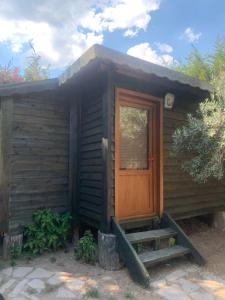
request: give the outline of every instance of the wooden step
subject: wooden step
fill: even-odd
[[[126,234],[126,236],[129,242],[133,244],[135,243],[142,242],[150,241],[160,239],[164,239],[176,236],[176,231],[170,228],[166,228],[164,229],[150,230],[146,231],[131,233]]]
[[[143,264],[147,267],[151,266],[158,263],[162,262],[178,257],[183,256],[191,252],[190,249],[178,245],[173,247],[161,249],[159,250],[146,252],[139,255],[139,257]]]
[[[143,218],[139,219],[131,219],[121,220],[119,221],[119,225],[125,230],[135,229],[145,227],[151,227],[155,224],[157,224],[161,221],[160,220],[158,216],[154,216],[154,217]]]

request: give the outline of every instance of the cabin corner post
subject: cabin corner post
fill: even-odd
[[[0,186],[1,204],[0,208],[1,208],[0,216],[3,217],[3,222],[1,230],[5,233],[9,233],[7,232],[10,231],[9,221],[10,189],[11,165],[10,160],[10,156],[11,150],[10,152],[11,142],[10,144],[12,133],[13,110],[14,100],[11,98],[1,98],[1,117],[0,122],[1,122],[0,126],[1,130],[0,159]]]
[[[103,189],[103,213],[104,219],[101,227],[101,231],[105,233],[111,233],[111,224],[112,210],[111,212],[112,204],[112,175],[113,159],[111,150],[112,148],[112,125],[113,127],[112,120],[112,112],[114,97],[114,91],[112,81],[112,76],[111,71],[107,71],[107,80],[105,90],[103,96],[103,129],[102,148],[103,168],[103,172],[104,176],[103,181],[104,188]]]
[[[22,241],[23,237],[22,233],[16,234],[11,232],[10,218],[10,214],[9,212],[10,208],[13,204],[10,199],[11,187],[10,183],[11,181],[11,174],[12,170],[10,155],[11,157],[11,144],[13,124],[14,98],[1,98],[1,111],[0,126],[1,132],[0,155],[0,210],[1,208],[0,215],[1,219],[0,226],[0,231],[4,233],[3,238],[3,258],[7,258],[9,254],[10,247],[15,244],[22,250]]]

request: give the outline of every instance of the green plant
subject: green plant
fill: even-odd
[[[71,217],[69,213],[60,214],[54,212],[50,209],[41,209],[33,214],[33,224],[26,225],[24,232],[24,250],[29,252],[33,255],[41,254],[45,251],[55,251],[61,247],[65,247],[71,225]]]
[[[92,288],[86,292],[85,297],[90,298],[99,298],[100,296],[98,290],[96,288]]]
[[[134,296],[132,292],[131,291],[127,291],[126,293],[125,291],[124,297],[127,299],[134,299]]]
[[[15,266],[16,264],[16,258],[17,260],[20,255],[20,247],[18,245],[14,244],[13,243],[10,247],[10,254],[11,266]]]
[[[80,259],[87,263],[94,263],[94,262],[96,259],[96,243],[95,243],[93,235],[90,230],[86,230],[88,231],[85,231],[84,236],[79,240],[78,245],[74,248],[76,258],[79,259]]]
[[[169,247],[174,247],[176,244],[176,239],[174,238],[169,238]]]
[[[134,244],[133,246],[135,250],[137,253],[138,254],[142,253],[144,251],[144,247],[143,243],[136,243],[138,244]]]

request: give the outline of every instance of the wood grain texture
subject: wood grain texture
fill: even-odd
[[[105,164],[103,164],[103,150],[102,146],[103,128],[103,96],[101,92],[96,94],[94,93],[82,95],[81,108],[80,128],[79,149],[79,159],[78,166],[79,164],[78,197],[78,212],[80,221],[98,228],[101,228],[105,220],[104,200],[105,195],[104,190],[104,176]]]
[[[163,210],[159,207],[164,202],[160,200],[162,190],[160,177],[164,175],[160,173],[162,164],[161,133],[161,120],[160,99],[147,94],[140,93],[130,90],[117,88],[116,93],[115,140],[115,189],[116,197],[115,202],[116,218],[119,220],[129,218],[152,216],[158,214]],[[129,107],[127,106],[137,109],[141,109],[146,111],[148,115],[147,135],[148,137],[147,153],[148,165],[147,169],[143,170],[121,170],[120,166],[121,152],[120,146],[122,141],[120,140],[121,132],[120,119],[121,107]]]
[[[187,123],[186,118],[187,113],[194,113],[201,98],[191,94],[187,90],[184,94],[174,90],[176,98],[175,101],[175,105],[172,111],[163,109],[163,105],[160,110],[163,110],[163,128],[162,132],[163,138],[161,142],[163,145],[163,158],[164,162],[161,166],[164,178],[160,177],[164,187],[161,191],[161,198],[164,205],[164,209],[170,212],[175,219],[187,218],[216,212],[216,211],[225,210],[225,185],[224,181],[211,180],[205,184],[199,184],[197,183],[181,169],[181,162],[183,158],[178,159],[173,155],[172,136],[175,130],[175,129]],[[115,72],[112,78],[114,87],[119,87],[134,90],[138,92],[143,92],[151,95],[162,97],[163,90],[158,80],[157,85],[152,85],[142,80],[133,80],[131,77],[119,75]],[[112,114],[112,127],[111,132],[112,140],[111,144],[112,158],[113,163],[111,167],[112,172],[111,189],[111,203],[112,211],[115,211],[115,171],[114,167],[115,155],[115,127],[114,123],[115,115],[115,106],[114,99],[111,100]],[[164,89],[164,94],[167,92]]]
[[[68,195],[69,183],[69,111],[67,106],[61,102],[54,93],[43,93],[35,95],[18,96],[14,102],[14,109],[12,123],[12,133],[10,141],[11,148],[9,152],[10,156],[11,175],[10,184],[9,219],[9,231],[14,234],[21,231],[24,225],[31,221],[32,213],[39,208],[49,207],[57,211],[61,211],[70,210],[70,204]]]
[[[207,183],[203,184],[196,183],[192,178],[181,169],[181,164],[182,160],[187,158],[181,156],[178,158],[173,155],[173,143],[172,136],[176,128],[186,124],[186,117],[187,113],[194,113],[194,105],[190,99],[188,108],[182,106],[178,104],[175,106],[173,111],[165,110],[164,115],[164,196],[165,209],[174,217],[178,219],[210,213],[218,210],[225,209],[225,184],[223,181],[209,180]]]
[[[10,210],[9,205],[11,181],[11,168],[10,157],[11,147],[12,125],[14,103],[13,99],[9,98],[1,98],[0,103],[0,231],[4,232],[8,232],[9,226],[9,220]]]

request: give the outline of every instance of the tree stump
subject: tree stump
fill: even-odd
[[[223,211],[215,213],[214,212],[213,220],[213,224],[212,224],[214,228],[219,229],[224,229],[225,227],[225,212]]]
[[[117,240],[115,235],[113,234],[106,234],[99,231],[98,232],[98,251],[99,263],[101,267],[107,270],[111,271],[121,269],[122,265],[119,258],[119,254],[117,248]]]
[[[5,259],[9,258],[10,254],[10,251],[12,247],[17,247],[18,255],[20,255],[22,251],[23,239],[23,234],[12,235],[4,234],[3,245],[3,258]]]

